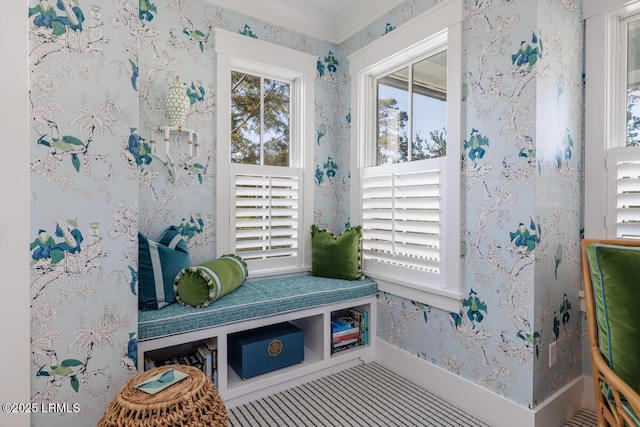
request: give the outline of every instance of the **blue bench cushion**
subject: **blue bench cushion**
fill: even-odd
[[[330,304],[342,301],[370,296],[377,294],[377,283],[369,278],[354,281],[305,275],[280,278],[272,278],[246,282],[238,289],[206,307],[198,308],[174,304],[158,311],[139,311],[138,328],[138,339],[142,341],[254,319],[294,311]]]

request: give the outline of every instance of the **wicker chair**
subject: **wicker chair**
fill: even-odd
[[[635,413],[635,417],[640,416],[640,397],[637,392],[615,372],[603,355],[599,343],[598,315],[604,318],[603,314],[597,312],[598,304],[594,295],[594,285],[591,271],[601,267],[590,264],[588,249],[590,245],[599,244],[612,245],[626,247],[640,247],[640,240],[604,240],[586,239],[581,242],[582,273],[584,286],[590,352],[595,391],[596,410],[599,427],[612,426],[618,427],[629,426],[640,426],[629,412]],[[640,282],[638,286],[628,292],[630,298],[637,299],[640,291]],[[628,348],[628,353],[638,353],[639,348]]]
[[[171,365],[152,369],[127,380],[109,405],[98,423],[97,427],[227,427],[228,423],[226,407],[210,379],[201,371],[194,367],[179,365]],[[137,384],[169,369],[170,367],[188,374],[188,377],[155,394],[149,394],[136,388]]]

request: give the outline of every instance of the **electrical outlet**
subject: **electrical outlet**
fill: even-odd
[[[550,368],[554,366],[557,362],[556,342],[552,342],[554,343],[549,344],[549,366]]]

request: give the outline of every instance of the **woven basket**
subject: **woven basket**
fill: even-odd
[[[130,379],[125,383],[109,405],[97,426],[102,427],[180,427],[184,426],[195,427],[228,427],[227,414],[225,405],[211,381],[203,372],[196,368],[182,365],[172,365],[157,368],[141,373]],[[186,378],[153,395],[140,390],[135,387],[139,383],[165,371],[171,368],[176,369],[188,374]]]

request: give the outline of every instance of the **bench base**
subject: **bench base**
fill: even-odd
[[[364,362],[374,361],[376,321],[376,295],[371,296],[347,300],[321,306],[218,326],[154,339],[140,341],[138,346],[139,360],[139,370],[143,369],[145,355],[161,358],[167,357],[176,352],[195,347],[203,340],[215,337],[217,341],[218,390],[228,408],[234,407],[262,397]],[[276,324],[290,322],[304,332],[304,363],[299,363],[243,380],[228,364],[229,335],[239,332]],[[355,307],[369,312],[369,344],[348,349],[331,355],[331,318],[333,312]]]

